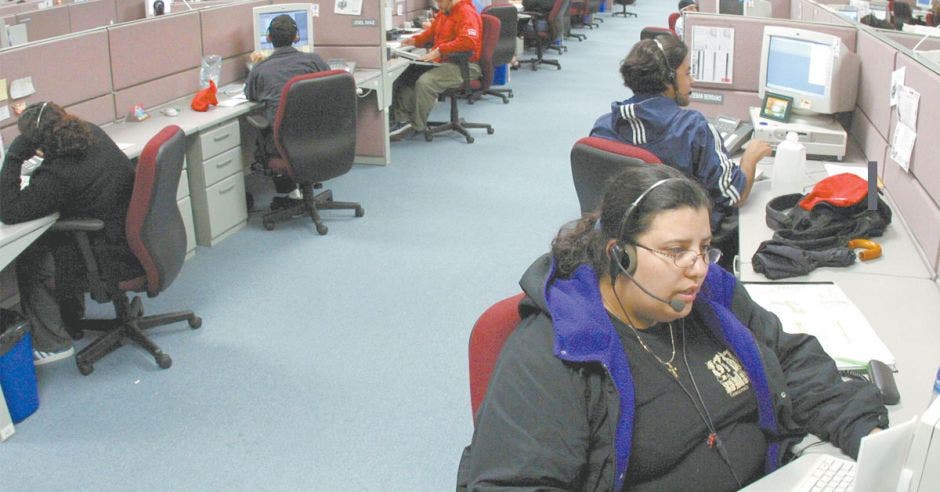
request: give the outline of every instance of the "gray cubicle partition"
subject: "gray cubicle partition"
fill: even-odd
[[[63,35],[71,32],[69,20],[69,7],[65,5],[60,6],[47,9],[23,12],[16,15],[16,23],[21,24],[26,24],[28,32],[28,41],[35,41]]]
[[[95,0],[81,3],[75,3],[68,6],[70,28],[70,32],[76,32],[97,27],[110,25],[117,22],[117,18],[115,4],[115,0]]]

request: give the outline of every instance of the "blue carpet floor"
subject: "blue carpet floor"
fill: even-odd
[[[161,371],[139,347],[126,346],[96,364],[94,374],[83,378],[71,361],[39,368],[41,406],[0,449],[0,479],[3,490],[452,490],[459,456],[472,434],[467,371],[467,339],[475,319],[487,306],[518,291],[517,279],[533,259],[546,251],[559,225],[580,216],[569,168],[569,150],[613,100],[629,97],[616,69],[645,25],[664,25],[673,0],[645,0],[632,7],[639,19],[604,15],[600,29],[584,30],[587,41],[567,41],[568,52],[557,57],[564,68],[521,69],[510,73],[515,96],[507,106],[495,98],[460,107],[466,120],[492,122],[495,135],[477,131],[475,144],[468,145],[458,136],[441,136],[429,143],[420,138],[393,144],[391,166],[357,166],[348,174],[328,183],[337,200],[361,201],[366,216],[355,220],[350,212],[325,212],[329,235],[319,237],[308,220],[294,220],[268,233],[255,215],[246,228],[212,248],[199,248],[170,289],[157,298],[143,300],[148,313],[190,307],[205,319],[202,328],[193,332],[183,323],[154,332],[154,338],[173,359],[173,367]],[[446,118],[447,105],[440,103],[433,116]]]

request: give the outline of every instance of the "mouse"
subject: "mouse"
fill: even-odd
[[[162,110],[163,114],[167,116],[172,117],[176,116],[180,113],[179,112],[176,108],[170,107],[169,107]]]

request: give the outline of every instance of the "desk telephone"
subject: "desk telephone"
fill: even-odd
[[[331,70],[345,70],[350,74],[354,73],[356,65],[356,61],[348,61],[344,59],[331,59],[327,62]]]
[[[744,143],[748,141],[753,129],[751,124],[732,117],[724,116],[719,116],[709,121],[718,130],[728,154],[732,155],[739,151]]]
[[[860,379],[869,381],[879,389],[884,404],[889,405],[897,404],[900,400],[900,395],[893,376],[893,372],[891,368],[879,360],[872,359],[865,369],[853,370],[843,370],[839,372],[844,378]]]

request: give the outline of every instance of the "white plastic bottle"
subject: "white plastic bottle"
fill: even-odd
[[[803,144],[798,141],[798,135],[794,132],[788,132],[786,139],[777,145],[773,167],[772,190],[779,195],[795,193],[802,193],[806,157],[806,150]]]

